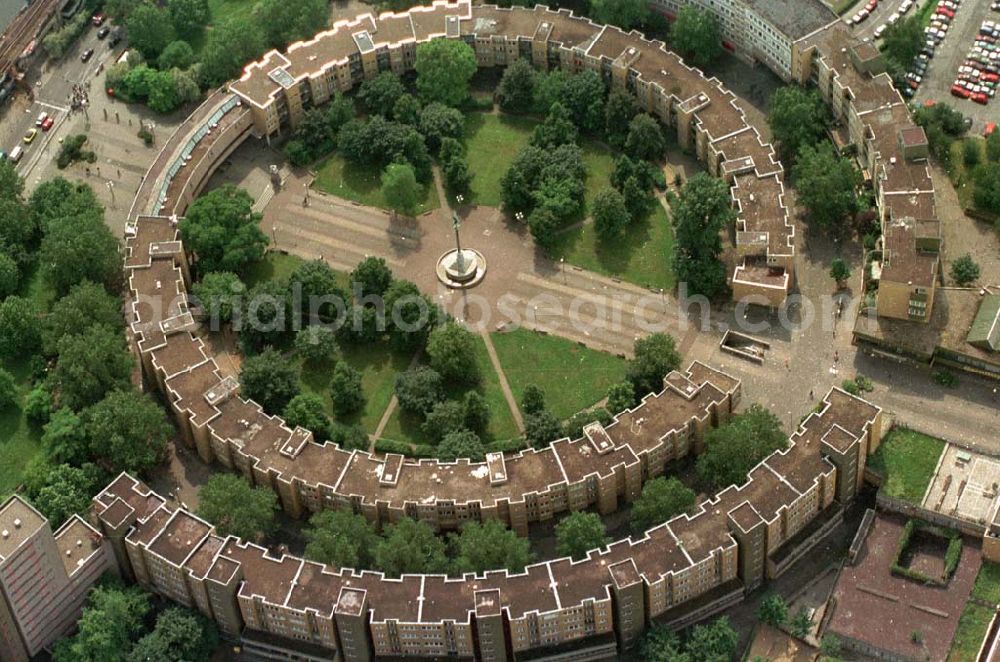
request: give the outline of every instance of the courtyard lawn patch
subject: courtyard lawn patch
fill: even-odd
[[[0,412],[0,430],[4,430],[0,442],[0,500],[12,494],[21,483],[26,466],[41,450],[41,441],[42,429],[28,421],[21,407],[27,394],[31,390],[29,360],[25,357],[7,360],[2,363],[4,369],[8,370],[18,380],[18,404]]]
[[[248,268],[242,280],[248,288],[269,280],[287,280],[296,269],[304,262],[303,258],[293,255],[274,250],[266,252],[264,258],[253,264]]]
[[[516,399],[519,403],[527,385],[536,385],[544,391],[547,406],[557,418],[564,419],[603,400],[612,384],[624,380],[625,360],[614,355],[590,349],[569,340],[524,329],[504,333],[495,333],[491,336],[504,372]]]
[[[569,229],[561,235],[553,252],[554,257],[564,259],[569,264],[649,288],[672,291],[676,283],[672,265],[674,246],[673,230],[666,212],[657,200],[654,211],[645,219],[630,225],[621,238],[611,241],[601,240],[591,222]]]
[[[890,496],[902,499],[918,505],[921,503],[945,445],[943,441],[906,428],[895,428],[886,435],[878,449],[868,460],[869,467],[876,473],[883,477],[882,489]]]
[[[476,338],[475,360],[481,376],[481,383],[474,388],[484,397],[491,413],[489,426],[483,440],[487,442],[513,438],[519,435],[517,427],[500,385],[499,378],[490,361],[485,344],[480,338]],[[422,421],[419,417],[403,411],[397,407],[383,432],[382,438],[413,444],[431,444],[432,442],[420,429]],[[471,389],[462,385],[448,384],[446,388],[447,397],[458,399]]]
[[[986,601],[993,604],[1000,604],[1000,564],[983,561],[976,579],[972,592],[972,597],[978,599]]]
[[[951,649],[948,658],[949,662],[970,662],[974,661],[984,638],[994,611],[976,604],[968,603],[961,616],[951,645]]]
[[[381,190],[381,180],[382,170],[374,166],[348,163],[344,158],[337,154],[333,154],[317,163],[314,167],[316,178],[313,185],[316,189],[337,197],[369,206],[389,209]],[[425,195],[417,210],[417,215],[429,210],[440,208],[441,204],[434,183],[425,185]]]
[[[374,433],[380,420],[392,397],[396,373],[405,371],[412,360],[412,353],[392,349],[387,343],[380,342],[369,345],[345,345],[341,347],[341,359],[362,374],[362,385],[366,400],[362,411],[346,419],[334,416],[331,402],[330,383],[335,361],[300,364],[300,383],[302,392],[317,394],[323,398],[328,415],[342,423],[357,424],[369,434]]]
[[[973,173],[974,167],[971,168],[965,164],[964,155],[965,143],[971,141],[977,145],[980,155],[980,163],[987,163],[986,152],[986,141],[980,136],[970,136],[963,139],[957,139],[952,142],[950,147],[951,161],[951,168],[949,172],[949,176],[958,197],[962,209],[974,209],[975,178]]]

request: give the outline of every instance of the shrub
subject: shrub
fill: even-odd
[[[941,370],[933,373],[933,378],[938,384],[952,389],[958,385],[958,378],[952,373],[946,370]]]

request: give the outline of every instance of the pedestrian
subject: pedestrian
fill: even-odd
[[[814,399],[814,391],[812,388],[809,393],[809,397],[811,401],[812,400]]]
[[[834,358],[835,363],[838,363],[839,361],[839,351],[836,351],[835,349]]]

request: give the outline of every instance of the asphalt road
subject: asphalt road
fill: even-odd
[[[853,28],[856,35],[863,38],[871,38],[874,31],[878,26],[886,22],[890,15],[898,10],[904,0],[880,0],[875,11],[862,22]],[[865,5],[868,0],[859,0],[844,16],[844,18],[851,17]],[[904,16],[910,16],[928,1],[936,2],[938,0],[918,0]]]

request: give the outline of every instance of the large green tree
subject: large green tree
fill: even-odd
[[[624,147],[626,154],[636,160],[657,161],[662,158],[666,145],[659,123],[650,114],[642,113],[637,115],[629,122],[627,138]]]
[[[404,517],[398,523],[387,526],[383,537],[374,548],[375,566],[392,578],[404,574],[446,572],[449,564],[445,551],[445,543],[427,523]]]
[[[462,527],[460,534],[451,537],[455,552],[454,568],[458,573],[473,572],[480,573],[490,570],[505,569],[511,572],[522,572],[532,558],[530,541],[510,530],[499,520],[488,520],[483,523],[471,521]]]
[[[676,347],[676,342],[671,335],[664,333],[655,333],[643,338],[637,339],[634,343],[634,356],[626,365],[626,380],[632,384],[637,400],[651,393],[663,390],[663,380],[667,374],[676,369],[680,365],[681,357]]]
[[[211,330],[216,331],[220,330],[222,325],[231,321],[234,311],[237,307],[238,299],[245,295],[246,287],[237,275],[231,272],[209,272],[193,285],[193,295],[208,317]]]
[[[216,25],[208,32],[205,45],[201,52],[199,75],[201,83],[206,86],[218,86],[237,75],[246,63],[254,60],[264,51],[265,45],[264,34],[258,23],[247,16],[235,16]]]
[[[439,38],[418,44],[414,68],[417,74],[416,86],[421,98],[426,102],[437,102],[456,107],[469,97],[469,83],[477,68],[475,54],[471,46],[460,40]]]
[[[12,408],[17,404],[18,398],[18,390],[17,381],[11,372],[3,368],[0,368],[0,411]]]
[[[208,0],[168,0],[167,7],[176,33],[185,38],[191,38],[200,35],[211,18]]]
[[[418,366],[395,375],[395,394],[401,409],[409,413],[423,415],[430,411],[436,404],[444,399],[444,381],[438,372],[427,366]]]
[[[723,293],[726,287],[726,273],[724,264],[720,259],[722,248],[720,232],[730,227],[735,221],[736,214],[731,205],[731,199],[727,183],[702,173],[687,180],[678,196],[671,196],[671,207],[674,220],[676,243],[674,258],[674,267],[679,283],[686,284],[687,292],[713,298]]]
[[[434,329],[429,336],[427,347],[430,365],[436,371],[447,381],[454,381],[464,383],[476,383],[480,377],[476,360],[477,340],[472,333],[455,322],[450,322]]]
[[[124,336],[103,326],[96,326],[76,335],[63,337],[57,344],[58,359],[50,377],[54,392],[61,405],[77,410],[97,403],[112,390],[129,388],[132,368],[134,362],[125,345]]]
[[[710,10],[697,7],[693,5],[685,5],[680,10],[670,28],[670,39],[672,46],[699,67],[707,66],[722,53],[722,39],[721,30],[718,20]]]
[[[240,375],[240,386],[242,395],[260,404],[265,411],[271,414],[279,414],[299,391],[299,378],[297,369],[275,349],[269,347],[259,354],[245,358],[242,364]]]
[[[382,185],[381,190],[387,205],[395,212],[410,216],[415,214],[423,197],[423,190],[416,180],[415,171],[411,165],[404,163],[394,163],[387,166],[382,176]]]
[[[259,227],[261,215],[252,209],[253,200],[245,190],[227,184],[200,197],[189,208],[186,216],[178,226],[186,248],[196,256],[198,268],[203,273],[215,271],[228,271],[240,274],[248,265],[261,259],[269,240]]]
[[[154,660],[183,660],[187,662],[208,662],[216,652],[220,642],[220,636],[214,623],[196,611],[174,606],[167,608],[158,615],[154,630],[140,639],[129,653],[128,662],[150,662]]]
[[[143,2],[132,11],[126,22],[126,26],[130,45],[141,53],[146,59],[151,61],[155,60],[168,44],[173,41],[175,36],[174,25],[169,11],[165,8],[151,2]]]
[[[695,493],[676,478],[658,477],[647,482],[643,487],[641,495],[634,503],[631,514],[631,525],[634,532],[641,533],[654,526],[667,521],[680,514],[691,510],[695,503]]]
[[[620,237],[628,225],[631,219],[623,197],[617,190],[609,187],[601,190],[595,197],[592,207],[592,215],[595,229],[600,237],[604,240],[612,240]]]
[[[551,106],[544,122],[536,126],[532,135],[531,144],[536,147],[543,149],[553,149],[563,145],[576,143],[578,135],[577,127],[574,123],[570,112],[563,104],[556,102]]]
[[[914,14],[888,26],[882,38],[882,50],[890,70],[894,73],[902,73],[909,69],[914,59],[920,52],[923,47],[925,36],[920,15]]]
[[[79,334],[95,326],[102,325],[109,329],[123,329],[122,304],[120,300],[110,294],[102,287],[87,280],[72,287],[67,295],[58,300],[44,319],[42,327],[42,338],[44,351],[50,355],[56,354],[59,340],[67,336]]]
[[[103,221],[103,214],[87,214],[80,216],[69,216],[49,223],[46,227],[39,251],[39,262],[43,267],[46,276],[59,294],[65,294],[72,286],[85,280],[90,280],[115,289],[121,280],[121,260],[118,242]]]
[[[329,9],[326,0],[261,0],[255,7],[255,16],[263,30],[267,41],[272,47],[281,48],[292,42],[309,38],[327,26],[329,18]]]
[[[384,116],[389,115],[393,110],[398,100],[406,94],[406,89],[399,77],[391,71],[384,71],[365,81],[360,86],[358,96],[362,101],[366,110],[371,114],[376,114]]]
[[[365,406],[366,398],[363,388],[361,373],[348,364],[342,361],[335,366],[331,379],[330,385],[333,408],[338,416],[348,416],[359,412]]]
[[[860,172],[851,160],[838,154],[832,144],[822,143],[814,147],[805,145],[800,152],[793,173],[800,203],[807,208],[809,219],[821,228],[836,236],[841,236],[846,232],[853,217],[861,208],[857,190],[861,183]]]
[[[172,433],[163,408],[148,396],[134,389],[112,391],[99,402],[84,412],[83,417],[91,457],[96,464],[112,475],[125,471],[132,473],[144,474],[165,459],[167,442]]]
[[[463,429],[445,434],[436,448],[436,457],[443,461],[452,461],[463,458],[476,462],[481,462],[485,460],[486,449],[479,436],[471,430]]]
[[[361,261],[350,274],[351,283],[359,287],[362,295],[384,296],[393,282],[393,274],[383,257],[368,256]]]
[[[282,415],[287,425],[293,428],[298,426],[313,431],[315,440],[322,442],[329,438],[331,422],[325,410],[325,403],[322,397],[313,393],[301,393],[293,398],[283,410]]]
[[[809,145],[813,146],[824,140],[827,123],[828,112],[818,91],[794,85],[789,85],[777,89],[771,97],[768,121],[773,137],[777,141],[781,158],[790,163],[804,146]]]
[[[555,532],[557,543],[557,550],[560,555],[570,556],[574,559],[584,559],[589,551],[606,545],[609,541],[604,524],[600,517],[594,513],[577,511],[566,516],[555,525]]]
[[[590,0],[590,14],[596,21],[618,26],[627,31],[642,26],[648,18],[650,13],[649,4],[644,0]]]
[[[535,85],[538,74],[528,59],[520,58],[506,68],[497,89],[497,96],[500,108],[506,112],[519,113],[527,112],[531,110],[534,100]]]
[[[338,567],[361,569],[370,569],[374,559],[374,551],[379,539],[373,527],[362,515],[340,510],[325,510],[312,515],[309,521],[310,526],[303,531],[307,542],[305,554],[308,559]]]
[[[267,487],[253,487],[242,477],[234,474],[218,473],[212,476],[199,492],[199,503],[197,514],[215,526],[221,535],[233,535],[243,539],[259,541],[277,529],[276,513],[278,509],[277,494]]]
[[[19,355],[29,355],[38,349],[40,341],[38,312],[32,302],[19,296],[12,295],[0,301],[0,355],[11,357]]]
[[[56,530],[70,517],[75,514],[85,515],[91,506],[91,499],[99,487],[100,473],[93,464],[86,463],[78,467],[65,464],[52,465],[46,462],[34,462],[29,465],[24,481],[25,494],[30,502],[48,519],[52,528]]]
[[[697,460],[697,470],[700,477],[718,489],[731,485],[743,483],[751,469],[773,452],[787,447],[788,439],[775,415],[758,404],[754,404],[742,413],[735,416],[727,423],[710,431],[706,436],[705,449]]]
[[[430,102],[422,109],[419,119],[419,130],[424,136],[431,151],[437,153],[443,140],[447,138],[460,139],[464,135],[465,127],[465,116],[457,109],[438,102]]]
[[[54,662],[107,661],[124,662],[126,654],[132,648],[132,643],[145,629],[145,619],[151,608],[150,595],[137,586],[122,587],[116,582],[96,585],[87,595],[87,602],[77,623],[77,633],[59,641],[52,652]]]
[[[981,164],[974,173],[975,189],[973,196],[974,205],[979,209],[1000,216],[1000,163]]]

